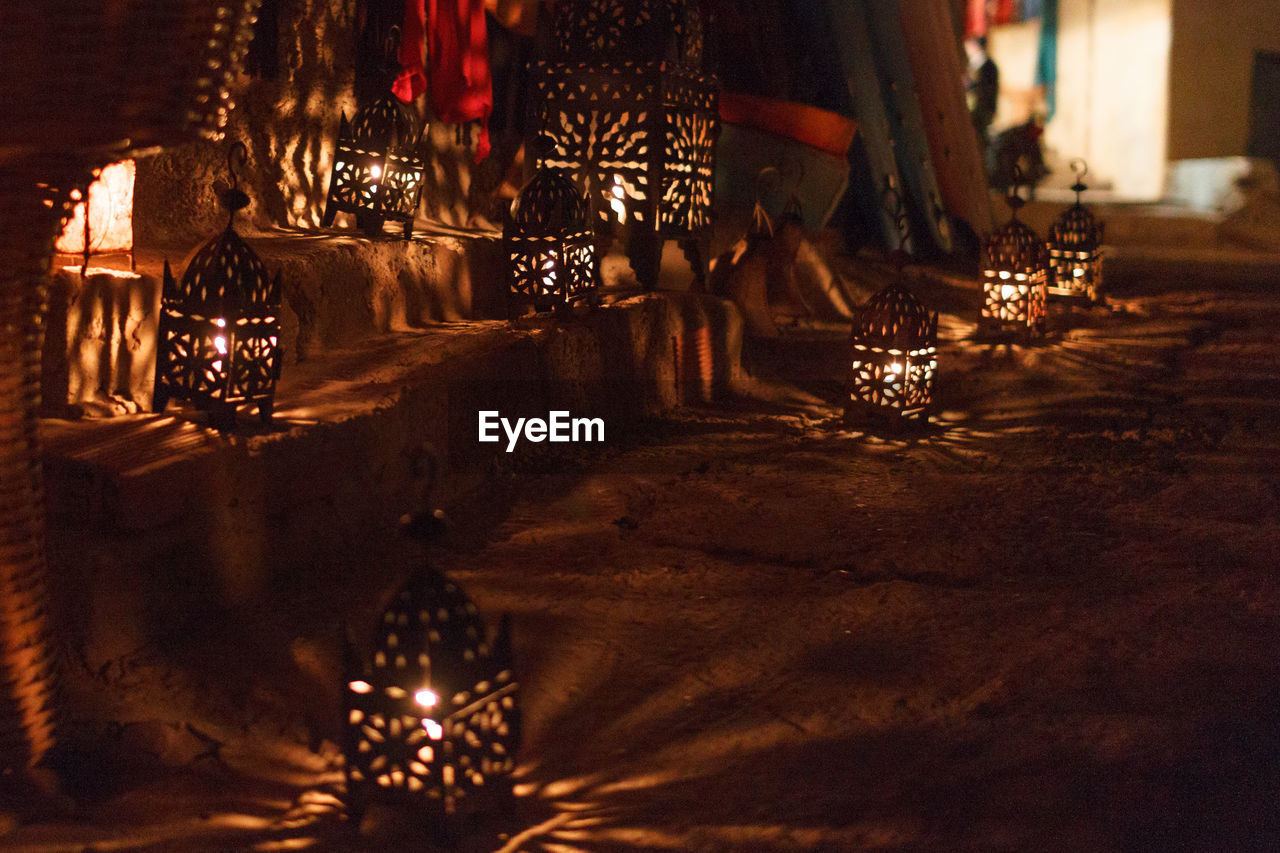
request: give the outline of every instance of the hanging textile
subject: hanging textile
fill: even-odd
[[[392,87],[392,91],[401,101],[410,102],[426,90],[427,81],[424,69],[424,41],[426,21],[425,15],[424,0],[406,0],[398,55],[398,59],[401,69]]]
[[[967,0],[966,4],[965,25],[965,37],[972,37],[985,36],[988,28],[987,15],[987,0]]]
[[[480,127],[475,160],[479,162],[489,155],[488,117],[492,109],[492,92],[484,0],[426,0],[427,22],[427,66],[430,99],[436,116],[445,123],[460,124],[476,121]]]
[[[1043,0],[1023,0],[1022,7],[1022,20],[1030,20],[1041,17],[1043,13]]]
[[[1042,23],[1035,79],[1035,85],[1043,87],[1046,106],[1045,122],[1054,116],[1056,108],[1057,41],[1058,33],[1058,10],[1059,0],[1042,0],[1041,18]]]
[[[1014,0],[997,0],[994,4],[994,11],[990,23],[994,25],[1001,25],[1015,22],[1017,20]]]

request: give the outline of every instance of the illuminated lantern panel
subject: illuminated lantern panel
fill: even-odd
[[[281,359],[280,335],[281,284],[279,274],[272,280],[259,256],[240,238],[230,221],[225,230],[197,251],[180,280],[174,279],[166,259],[159,325],[159,338],[153,408],[161,413],[171,398],[185,400],[210,413],[210,422],[221,430],[234,426],[236,406],[254,404],[263,422],[270,422]],[[224,195],[223,203],[231,215],[249,202],[243,194],[234,189]]]
[[[543,165],[513,201],[510,219],[504,223],[504,238],[510,263],[510,298],[517,304],[532,304],[538,311],[566,307],[577,301],[595,298],[595,255],[587,199],[563,169]]]
[[[1083,182],[1083,172],[1077,168],[1080,178],[1072,188],[1077,194],[1076,203],[1061,214],[1050,228],[1047,243],[1049,267],[1048,296],[1056,300],[1091,304],[1098,301],[1102,292],[1102,272],[1104,227],[1081,202],[1081,195],[1087,187]]]
[[[1013,212],[1009,222],[986,239],[983,247],[982,262],[983,306],[979,325],[982,330],[990,332],[1014,332],[1026,337],[1042,335],[1045,329],[1047,288],[1047,257],[1044,243],[1032,229],[1017,218],[1017,212],[1023,201],[1015,195],[1007,200]]]
[[[612,234],[617,226],[628,225],[633,237],[646,234],[653,239],[639,242],[652,254],[655,239],[681,239],[688,253],[697,251],[696,239],[711,223],[715,145],[718,134],[718,81],[704,70],[704,26],[698,3],[691,0],[567,0],[556,7],[553,58],[537,62],[534,75],[543,131],[553,137],[555,145],[538,162],[567,169],[578,183],[586,186],[600,233]],[[656,275],[656,256],[638,258],[633,245],[632,261],[651,271],[636,270],[645,284]]]
[[[933,400],[934,381],[937,368],[937,312],[929,313],[914,295],[895,284],[878,293],[856,311],[853,323],[849,386],[849,411],[892,415],[896,417],[925,415]]]
[[[89,256],[94,254],[131,253],[133,249],[133,233],[132,216],[136,165],[133,160],[127,160],[98,169],[85,194],[76,189],[71,195],[77,202],[56,243],[55,249],[58,253],[82,255],[87,266]]]
[[[512,771],[519,734],[518,686],[512,671],[508,628],[504,623],[492,645],[474,604],[457,585],[438,572],[424,567],[413,575],[392,599],[376,631],[372,661],[362,661],[348,648],[346,667],[344,752],[346,761],[348,815],[357,822],[370,802],[429,804],[441,815],[452,815],[486,786],[492,788]]]
[[[327,228],[339,211],[355,215],[359,227],[371,236],[381,234],[386,220],[401,224],[404,239],[410,238],[424,182],[425,158],[422,148],[422,131],[411,109],[388,92],[362,110],[349,123],[344,112],[341,118],[333,168],[322,222]]]

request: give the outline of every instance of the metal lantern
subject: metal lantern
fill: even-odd
[[[1012,332],[1027,337],[1043,334],[1046,320],[1047,258],[1045,245],[1034,230],[1018,219],[1018,211],[1025,204],[1016,191],[1022,175],[1015,170],[1015,183],[1007,200],[1011,213],[1010,221],[987,238],[982,253],[983,305],[979,328],[991,332]]]
[[[932,404],[934,379],[937,367],[937,336],[938,314],[928,312],[919,300],[899,284],[895,283],[876,294],[855,312],[852,331],[848,410],[887,414],[894,417],[924,415]]]
[[[1088,187],[1082,182],[1088,171],[1087,164],[1081,159],[1070,164],[1078,179],[1072,188],[1076,193],[1076,203],[1061,214],[1050,228],[1047,243],[1049,267],[1048,294],[1051,299],[1088,304],[1097,303],[1102,289],[1102,271],[1104,227],[1081,202],[1081,195]]]
[[[165,262],[153,409],[161,413],[171,397],[185,400],[210,413],[211,423],[221,430],[234,426],[236,406],[254,404],[264,424],[270,422],[282,354],[280,342],[281,277],[270,278],[263,262],[233,229],[234,214],[248,204],[248,197],[235,187],[238,183],[233,162],[237,152],[244,161],[246,150],[241,142],[227,156],[234,184],[220,198],[230,217],[226,230],[197,250],[180,281],[173,278],[169,264]]]
[[[703,264],[701,238],[711,221],[715,145],[719,130],[717,80],[704,70],[704,20],[697,0],[564,0],[555,9],[553,57],[535,64],[535,82],[540,115],[536,124],[554,137],[554,149],[538,162],[568,169],[586,188],[598,218],[597,231],[611,235],[616,227],[628,228],[630,259],[642,284],[655,286],[663,239],[679,240],[699,279]]]
[[[468,797],[506,777],[513,768],[519,733],[518,685],[512,672],[508,624],[505,619],[492,645],[475,606],[460,587],[435,570],[424,567],[413,574],[388,605],[376,632],[372,661],[361,661],[348,645],[345,697],[345,739],[348,815],[357,823],[370,801],[438,806],[440,816],[454,814]]]
[[[510,262],[510,297],[514,302],[531,304],[539,311],[568,306],[580,300],[595,298],[595,253],[587,199],[564,168],[543,165],[512,202],[510,216],[504,224],[504,241]],[[544,151],[554,144],[544,137]]]
[[[359,110],[350,122],[342,112],[334,160],[322,223],[326,227],[331,225],[338,211],[354,214],[358,227],[371,236],[381,235],[386,220],[401,224],[404,239],[410,238],[425,179],[426,158],[424,150],[425,124],[419,120],[411,106],[403,102],[391,92],[391,82],[399,68],[397,58],[400,30],[394,26],[384,46],[384,64],[388,79],[383,95]]]

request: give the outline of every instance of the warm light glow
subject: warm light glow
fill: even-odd
[[[348,687],[353,692],[360,694],[366,694],[371,693],[373,689],[372,685],[365,681],[361,680],[357,680],[349,683]]]
[[[439,723],[434,720],[428,718],[423,720],[423,726],[431,740],[438,740],[442,739],[443,733],[443,728]]]
[[[999,272],[999,276],[1002,280],[1006,280],[1012,277],[1010,271],[1003,271],[1003,270]]]
[[[1001,286],[1001,298],[1005,300],[1011,299],[1017,294],[1017,289],[1015,286],[1006,284]]]
[[[1077,278],[1083,277],[1085,274],[1085,269],[1077,267],[1073,271],[1073,276]]]
[[[98,253],[131,251],[133,247],[132,213],[136,165],[132,159],[104,167],[89,186],[88,194],[90,251]],[[84,252],[85,206],[79,190],[73,190],[70,197],[78,202],[57,241],[55,249],[58,253],[79,254]]]
[[[902,364],[894,362],[890,366],[890,370],[894,373],[898,373],[902,371]]]
[[[214,338],[214,343],[215,347],[220,354],[227,355],[228,350],[226,337],[219,335]]]
[[[611,194],[610,205],[620,223],[625,223],[626,219],[626,209],[624,204],[625,194],[625,190],[622,184],[622,176],[614,175],[614,184],[611,190]]]
[[[438,701],[438,697],[436,693],[431,690],[426,688],[422,688],[415,692],[414,697],[415,701],[420,705],[424,707],[434,707]]]
[[[372,178],[376,180],[380,179],[382,175],[382,168],[378,165],[373,165],[370,170]]]

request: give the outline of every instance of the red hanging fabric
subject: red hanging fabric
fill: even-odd
[[[484,0],[426,0],[427,18],[429,96],[436,115],[446,123],[460,124],[476,121],[481,125],[475,159],[478,163],[488,155],[490,148],[487,120],[492,109],[492,91],[484,4]]]
[[[987,0],[968,0],[966,5],[965,26],[965,37],[974,37],[986,35],[988,27],[987,16]]]
[[[1011,23],[1016,21],[1014,0],[997,0],[992,23],[998,25]]]
[[[427,81],[424,69],[424,41],[426,20],[425,15],[424,0],[406,0],[398,57],[401,70],[393,84],[392,91],[401,101],[408,102],[412,101],[426,90]]]

